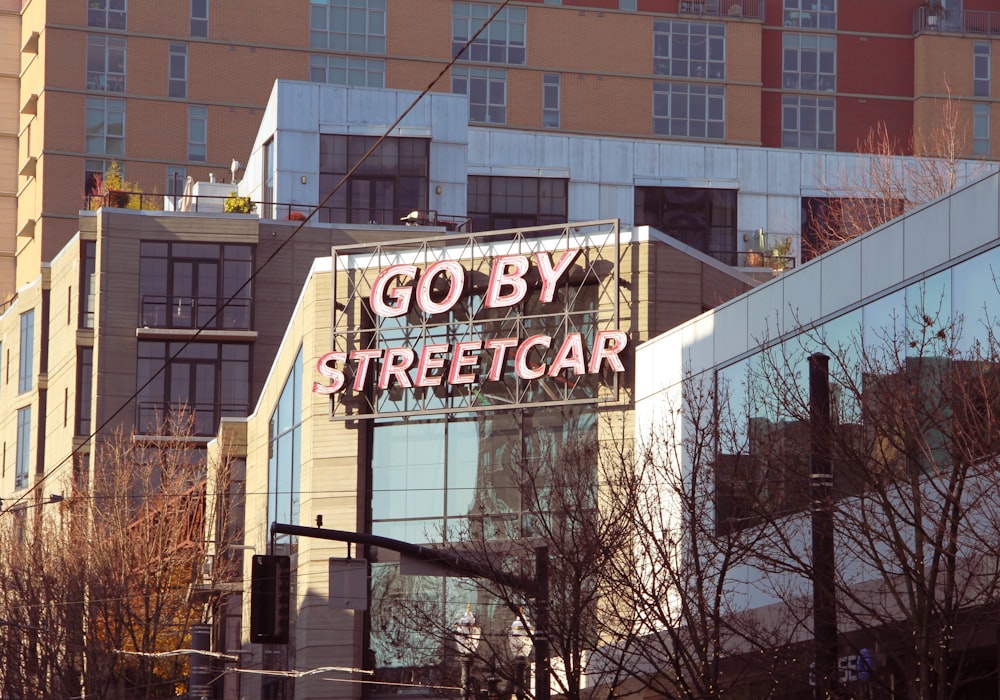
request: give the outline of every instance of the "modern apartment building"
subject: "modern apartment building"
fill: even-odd
[[[962,155],[990,157],[1000,152],[992,94],[1000,19],[991,0],[948,0],[938,15],[914,0],[885,0],[875,12],[865,0],[570,0],[509,3],[431,90],[468,95],[470,123],[528,130],[786,148],[852,151],[874,123],[883,120],[905,151],[911,132],[928,133],[938,121],[939,101],[951,94],[962,117]],[[232,161],[245,162],[273,80],[280,78],[359,86],[424,89],[498,6],[462,0],[264,1],[236,6],[197,0],[176,7],[146,0],[89,0],[85,3],[27,0],[0,6],[0,142],[9,169],[0,182],[0,301],[37,276],[41,262],[51,260],[77,229],[77,213],[112,159],[121,163],[126,180],[149,194],[178,196],[187,177],[229,179]]]

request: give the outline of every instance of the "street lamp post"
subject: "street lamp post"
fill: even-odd
[[[514,690],[517,700],[524,700],[525,694],[526,676],[525,672],[528,659],[532,653],[533,645],[532,636],[533,630],[531,630],[523,617],[523,613],[519,613],[512,623],[508,638],[509,647],[515,661],[515,667]]]
[[[454,631],[456,646],[462,658],[462,672],[461,681],[463,700],[469,700],[471,693],[471,667],[472,659],[478,647],[481,636],[481,630],[471,609],[468,605],[466,610],[453,627]]]

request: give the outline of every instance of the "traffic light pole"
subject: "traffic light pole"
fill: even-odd
[[[384,548],[413,558],[445,568],[460,576],[483,578],[517,590],[534,599],[536,604],[534,651],[536,670],[536,685],[535,700],[550,700],[550,677],[548,627],[549,603],[549,556],[548,547],[543,545],[535,548],[536,570],[534,579],[496,571],[452,552],[436,549],[376,535],[321,528],[278,523],[271,523],[272,552],[275,535],[282,534],[337,541]]]

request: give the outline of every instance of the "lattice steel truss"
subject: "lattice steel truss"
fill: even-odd
[[[585,344],[593,341],[597,330],[619,330],[621,239],[618,219],[469,234],[448,234],[425,239],[334,247],[332,251],[332,349],[350,354],[354,350],[407,346],[417,351],[424,343],[446,343],[507,337],[523,338],[540,333],[552,336],[554,347],[570,332],[581,332]],[[475,383],[406,388],[394,385],[379,391],[372,378],[378,371],[371,371],[362,391],[353,391],[353,368],[349,362],[342,369],[347,377],[345,390],[331,396],[331,417],[335,420],[521,408],[559,403],[600,403],[619,401],[619,374],[604,367],[600,373],[576,375],[568,371],[527,381],[515,376],[510,356],[500,381],[491,381],[481,373]],[[429,315],[413,304],[407,314],[390,319],[374,315],[368,300],[378,273],[391,264],[412,264],[422,270],[440,260],[457,260],[465,270],[465,294],[448,313]],[[527,255],[533,264],[526,278],[529,288],[525,301],[513,307],[488,309],[483,300],[493,261],[499,255]],[[545,252],[557,259],[565,250],[581,250],[561,279],[553,303],[541,304],[534,254]]]

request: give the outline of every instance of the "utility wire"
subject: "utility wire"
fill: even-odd
[[[209,329],[218,317],[256,278],[284,249],[382,144],[418,104],[453,66],[459,58],[486,29],[502,10],[509,4],[510,0],[503,0],[477,31],[473,33],[463,45],[430,82],[360,158],[319,203],[298,224],[284,241],[280,243],[249,278],[219,306],[215,313],[186,340],[181,345],[148,380],[139,387],[77,446],[68,455],[43,475],[29,488],[0,513],[8,511],[17,506],[68,463],[122,412],[175,360],[205,331]]]

